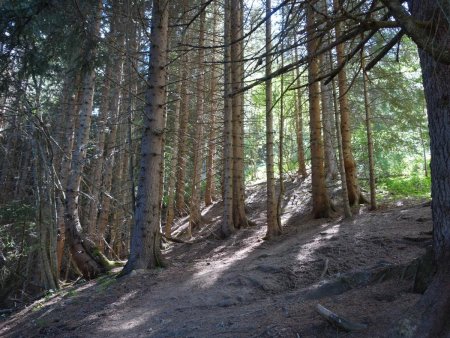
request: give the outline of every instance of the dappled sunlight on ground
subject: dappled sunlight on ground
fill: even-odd
[[[199,262],[194,265],[194,267],[197,271],[192,276],[192,280],[186,282],[189,283],[194,283],[200,287],[203,288],[211,287],[224,272],[229,269],[235,265],[239,265],[239,262],[246,259],[258,246],[262,244],[262,241],[254,243],[250,243],[244,247],[240,246],[237,251],[232,251],[222,255],[222,260],[218,263],[212,264],[208,262]],[[222,248],[220,251],[224,249]]]
[[[127,318],[126,322],[122,320],[121,316],[117,316],[117,318],[112,317],[113,321],[108,321],[102,325],[98,330],[107,333],[112,333],[110,334],[119,333],[126,334],[127,331],[142,327],[144,325],[158,312],[147,308],[143,313],[137,314],[133,311],[132,318]]]

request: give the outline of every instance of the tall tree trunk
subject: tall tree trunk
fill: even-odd
[[[121,85],[123,66],[123,57],[122,53],[124,45],[124,34],[122,22],[119,17],[115,25],[117,25],[115,33],[114,46],[118,51],[114,53],[111,61],[112,67],[110,97],[108,108],[108,115],[107,128],[110,132],[107,137],[107,141],[105,145],[103,167],[102,191],[101,198],[100,211],[97,222],[98,231],[97,244],[102,252],[104,248],[104,237],[109,219],[110,215],[111,197],[111,193],[114,170],[116,164],[116,153],[117,135],[120,107]],[[119,10],[123,7],[119,6]]]
[[[281,234],[281,226],[277,214],[277,206],[275,192],[274,161],[274,141],[273,112],[273,104],[272,79],[267,79],[265,85],[266,130],[266,166],[267,188],[267,227],[266,238],[269,239]],[[271,0],[266,0],[266,53],[266,64],[265,71],[267,77],[272,71],[272,57],[270,53],[272,53],[272,39]]]
[[[340,130],[340,117],[338,105],[338,101],[336,88],[335,79],[332,79],[332,83],[333,103],[335,118],[336,137],[337,141],[338,149],[338,161],[339,173],[341,180],[342,197],[344,213],[345,218],[352,218],[352,213],[349,202],[348,195],[346,180],[344,160],[343,155],[342,144],[342,140]],[[332,55],[331,50],[328,54],[331,65],[332,63]]]
[[[165,231],[165,235],[170,238],[171,234],[171,230],[175,215],[175,193],[176,175],[170,175],[169,178],[167,193],[168,198],[166,216]],[[174,118],[173,137],[172,150],[170,166],[170,170],[175,170],[177,162],[178,152],[178,136],[180,121],[179,121],[181,101],[179,96],[175,104]],[[177,87],[176,95],[180,94],[182,82],[180,78]]]
[[[351,141],[351,133],[350,110],[347,93],[348,89],[346,71],[344,67],[338,74],[339,102],[341,121],[341,132],[343,152],[346,176],[347,188],[349,196],[349,202],[351,206],[366,202],[361,193],[357,177],[356,165],[353,157]],[[345,45],[341,43],[336,46],[336,51],[338,66],[343,64],[346,58],[345,51]],[[342,36],[341,27],[342,23],[338,22],[335,27],[335,39],[338,40]],[[340,7],[339,0],[333,0],[334,7],[335,11],[338,11]]]
[[[231,5],[231,0],[225,0],[224,5],[224,62],[224,129],[223,162],[223,198],[224,204],[223,217],[221,227],[222,236],[227,237],[231,235],[235,230],[233,215],[233,138],[232,134],[233,130],[232,121],[232,102],[230,95],[232,91],[231,85],[232,81],[231,72],[231,43],[230,33],[231,29],[230,19]]]
[[[76,133],[76,139],[71,164],[71,172],[68,178],[65,206],[66,232],[68,236],[69,245],[73,260],[86,279],[94,278],[106,270],[99,259],[94,252],[93,247],[87,239],[83,237],[79,216],[78,206],[81,177],[86,156],[93,104],[94,85],[95,73],[94,64],[97,54],[97,43],[100,27],[102,5],[102,1],[98,1],[97,8],[89,28],[89,37],[88,48],[86,48],[82,75],[83,80],[82,85],[82,101],[80,109],[79,123],[79,127]]]
[[[247,227],[249,225],[245,210],[244,163],[244,146],[243,139],[244,135],[243,125],[244,119],[243,112],[244,98],[243,93],[232,95],[232,127],[233,149],[233,222],[235,228]],[[230,33],[231,45],[231,86],[233,93],[239,91],[243,85],[243,33],[243,4],[241,0],[231,0],[231,6],[230,18],[231,24]]]
[[[304,146],[303,141],[303,105],[302,96],[300,74],[298,66],[295,70],[296,84],[297,89],[295,95],[295,110],[296,130],[297,152],[298,170],[297,172],[300,177],[305,178],[307,175],[306,169],[305,154]],[[295,62],[298,62],[298,51],[295,47]],[[295,38],[295,42],[297,45],[297,41]]]
[[[430,138],[431,162],[431,181],[433,232],[433,246],[435,258],[437,265],[437,274],[416,307],[419,311],[420,315],[415,337],[436,337],[445,335],[449,332],[444,332],[445,327],[448,323],[448,317],[450,306],[450,184],[449,176],[450,168],[450,108],[449,104],[450,82],[450,66],[436,61],[431,55],[419,48],[419,55],[422,72],[427,109]],[[435,23],[432,34],[433,43],[439,44],[443,50],[450,50],[450,44],[448,26],[448,18],[450,14],[450,8],[442,5],[439,1],[425,0],[409,0],[410,10],[414,20],[418,22],[431,22]]]
[[[210,86],[209,90],[210,96],[209,104],[210,110],[209,128],[210,128],[208,139],[208,151],[206,163],[206,175],[205,198],[205,205],[208,206],[212,204],[215,198],[215,173],[216,139],[216,117],[218,105],[218,101],[215,96],[216,96],[217,79],[218,77],[216,61],[216,55],[213,51],[211,59],[212,66],[211,67],[211,74],[209,82]],[[212,45],[215,46],[217,42],[216,35],[217,33],[216,28],[218,12],[218,5],[214,3],[213,18]]]
[[[164,0],[153,0],[151,37],[152,45],[149,57],[150,62],[149,69],[148,84],[141,149],[141,166],[136,204],[135,221],[132,231],[130,257],[121,274],[129,274],[132,270],[154,268],[163,265],[160,246],[161,199],[160,190],[162,173],[164,124],[166,89],[168,26],[168,2]]]
[[[334,118],[333,109],[332,89],[330,84],[325,84],[326,79],[322,79],[320,84],[321,92],[322,120],[323,134],[324,152],[325,174],[326,180],[335,180],[338,176],[337,160],[334,148],[334,142],[335,138],[334,135],[333,116]],[[326,53],[323,53],[319,56],[321,72],[325,74],[330,72],[332,68]],[[327,15],[327,0],[320,0],[319,5],[320,14]],[[322,38],[322,45],[329,43],[330,34],[326,34],[324,38]],[[324,30],[324,24],[321,24],[319,29]]]
[[[185,86],[186,82],[187,57],[185,51],[179,51],[179,71],[181,74],[178,78],[175,95],[177,96],[175,106],[174,119],[172,153],[170,168],[178,173],[181,171],[184,173],[184,156],[180,159],[180,148],[184,147],[184,144],[180,144],[180,140],[184,141],[187,125],[187,105],[184,105],[184,112],[181,111],[182,107],[182,102],[186,101],[186,90]],[[165,232],[165,236],[171,236],[171,231],[175,216],[176,200],[175,202],[177,185],[179,184],[179,204],[184,203],[184,191],[181,187],[182,185],[184,189],[184,179],[180,180],[178,175],[169,175],[168,191],[167,194],[168,198],[166,215]],[[185,45],[187,37],[188,37],[187,32],[183,32],[181,45]],[[185,13],[187,1],[183,1],[183,13]],[[183,127],[184,129],[183,135],[180,134],[181,131],[180,124],[184,123]],[[179,169],[182,164],[183,166],[182,170]]]
[[[331,94],[331,89],[329,85],[325,86],[322,80],[321,84],[322,114],[323,135],[324,143],[324,156],[326,176],[326,180],[334,180],[338,177],[338,173],[337,162],[333,141],[334,137],[334,129],[333,122],[334,118]]]
[[[315,30],[316,20],[315,10],[313,6],[313,2],[309,2],[306,9],[307,15],[307,33],[308,37],[307,48],[309,58],[308,69],[309,91],[310,134],[311,159],[312,171],[312,186],[313,216],[316,218],[325,218],[330,216],[330,203],[325,183],[325,178],[323,158],[323,146],[321,132],[320,95],[320,84],[317,80],[319,72],[319,59],[315,55],[319,45]]]
[[[64,253],[65,237],[65,200],[66,198],[65,191],[67,187],[67,181],[70,171],[74,141],[74,133],[76,121],[76,116],[81,103],[82,94],[81,83],[81,75],[78,73],[69,80],[72,84],[72,88],[70,90],[66,108],[67,114],[63,113],[65,117],[63,127],[63,132],[64,138],[61,138],[61,147],[62,147],[58,173],[59,175],[59,184],[61,189],[56,199],[57,217],[57,256],[58,272],[61,272],[61,266]]]
[[[126,103],[127,107],[127,149],[129,153],[128,159],[129,197],[130,213],[134,215],[136,206],[135,195],[135,176],[134,172],[135,164],[135,145],[133,141],[133,127],[132,123],[137,104],[135,98],[138,92],[138,83],[139,75],[137,71],[138,67],[137,59],[139,54],[140,46],[138,42],[139,25],[136,19],[139,15],[139,10],[143,3],[133,4],[132,0],[127,0],[126,5],[128,16],[127,28],[126,33],[127,67],[128,90]],[[127,224],[124,224],[124,252],[128,253],[129,249],[131,226],[133,223],[133,219],[131,215],[128,220]]]
[[[105,71],[102,83],[101,100],[97,125],[98,130],[95,143],[96,153],[92,161],[91,184],[91,192],[87,222],[87,233],[90,238],[99,242],[101,237],[97,230],[97,219],[100,206],[100,195],[102,187],[102,172],[104,165],[105,158],[104,156],[106,135],[108,131],[107,122],[109,112],[111,83],[111,79],[116,67],[112,60],[108,58],[106,62]],[[113,46],[115,43],[114,38],[117,29],[119,8],[116,7],[117,1],[113,2],[113,13],[111,26],[106,39],[108,43],[107,47],[110,54],[115,55]]]
[[[187,136],[188,132],[189,110],[190,93],[187,91],[188,83],[188,69],[189,57],[186,53],[181,59],[182,69],[181,74],[181,78],[180,105],[180,126],[178,135],[179,145],[177,163],[176,199],[175,202],[177,214],[182,215],[186,214],[187,209],[185,203],[185,187],[186,165]],[[190,37],[190,33],[189,31],[185,33],[186,37],[186,41],[188,41]]]
[[[204,54],[205,24],[206,13],[203,10],[200,16],[199,38],[198,43],[199,48],[198,52],[197,69],[198,74],[196,86],[197,98],[195,113],[195,134],[193,144],[193,152],[194,156],[193,165],[192,186],[190,206],[189,229],[189,235],[192,236],[192,229],[200,225],[201,221],[200,199],[201,191],[201,178],[203,159],[203,150],[204,146],[203,137],[204,109],[205,93]]]
[[[371,210],[376,210],[377,206],[376,197],[376,184],[375,180],[374,157],[374,149],[371,124],[371,110],[369,96],[368,85],[369,79],[367,73],[365,69],[365,58],[364,47],[361,51],[361,66],[363,73],[363,87],[364,95],[365,115],[365,119],[367,138],[368,151],[369,161],[369,171],[370,193],[370,200]]]
[[[277,221],[281,228],[281,221],[282,205],[283,197],[285,189],[283,177],[283,173],[284,141],[284,96],[285,92],[284,85],[284,75],[281,75],[280,80],[280,101],[279,138],[278,151],[279,159],[278,163],[279,179],[279,190],[277,200]],[[284,65],[284,55],[285,54],[281,53],[281,67],[285,66]],[[284,49],[284,44],[281,42],[281,48]],[[284,7],[283,9],[283,17],[284,15]]]
[[[59,289],[58,270],[56,250],[56,209],[54,189],[54,172],[50,152],[51,145],[42,137],[40,128],[35,128],[34,135],[32,142],[32,151],[34,159],[33,164],[33,174],[35,183],[36,203],[36,212],[37,210],[36,220],[38,232],[38,238],[37,253],[39,268],[38,266],[40,285],[46,290],[54,290]]]

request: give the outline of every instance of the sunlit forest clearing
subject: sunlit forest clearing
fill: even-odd
[[[4,0],[0,7],[0,337],[450,337],[450,32],[450,7],[442,0],[347,0],[170,1],[166,0]]]

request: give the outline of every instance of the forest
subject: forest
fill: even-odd
[[[450,3],[445,0],[4,0],[0,1],[0,337],[450,337]]]

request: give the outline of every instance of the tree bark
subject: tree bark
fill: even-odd
[[[303,141],[303,105],[302,96],[300,74],[298,66],[295,70],[296,82],[295,106],[296,108],[295,114],[296,122],[296,137],[297,145],[298,175],[304,179],[307,175],[306,169],[305,154],[304,146]],[[298,62],[298,51],[295,47],[295,62]],[[294,41],[297,43],[297,40]]]
[[[320,84],[317,80],[319,72],[319,60],[315,55],[319,45],[315,30],[316,20],[315,10],[312,3],[308,3],[306,10],[307,12],[307,34],[308,36],[307,49],[309,57],[308,69],[309,91],[310,134],[311,159],[312,171],[312,185],[313,215],[316,218],[324,218],[329,217],[331,209],[325,182],[325,177],[323,157],[323,147],[321,131],[320,96]]]
[[[230,95],[232,91],[231,84],[232,82],[230,64],[231,59],[230,30],[231,30],[230,23],[231,0],[225,0],[224,7],[224,62],[224,132],[223,159],[224,163],[223,168],[223,198],[224,204],[223,217],[221,227],[221,233],[223,237],[228,237],[235,231],[235,227],[233,217],[233,148],[232,125],[232,104]]]
[[[200,225],[201,221],[200,197],[201,193],[201,179],[203,159],[203,150],[204,146],[203,137],[204,110],[205,92],[204,58],[205,52],[204,48],[205,30],[205,22],[206,14],[204,10],[200,15],[200,23],[198,41],[199,51],[198,49],[197,70],[198,73],[196,86],[197,98],[195,113],[195,132],[193,144],[193,152],[194,156],[193,163],[192,187],[190,204],[189,231],[188,229],[189,236],[192,236],[192,229]]]
[[[171,233],[172,225],[174,221],[175,213],[175,193],[176,175],[169,175],[169,181],[167,191],[167,204],[166,221],[164,231],[166,237],[171,237]],[[174,115],[173,140],[172,146],[172,150],[170,166],[170,170],[175,170],[177,162],[179,142],[178,144],[178,137],[180,122],[180,111],[181,101],[179,95],[177,99],[175,104]],[[177,95],[181,92],[181,88],[183,81],[179,79],[175,95]],[[183,67],[182,63],[180,66]]]
[[[111,83],[114,71],[117,71],[117,66],[109,57],[106,62],[105,71],[102,83],[101,100],[99,109],[99,113],[97,125],[98,130],[95,143],[96,153],[92,161],[91,182],[92,180],[89,208],[87,220],[87,233],[90,238],[95,240],[100,244],[102,235],[98,232],[97,225],[97,220],[101,204],[102,176],[102,172],[104,167],[105,157],[105,143],[108,130],[107,122],[109,112],[111,87],[115,85]],[[115,36],[118,25],[118,18],[119,8],[117,8],[117,1],[113,1],[113,15],[111,21],[111,26],[106,39],[107,43],[107,51],[112,55],[116,55],[112,46],[115,45]]]
[[[345,68],[343,68],[338,74],[339,102],[341,121],[340,127],[341,131],[343,154],[345,168],[347,187],[349,198],[349,202],[351,206],[366,202],[361,193],[357,177],[356,166],[353,155],[351,141],[351,133],[350,110],[347,93],[348,91],[347,78]],[[338,66],[345,62],[345,45],[341,43],[336,46],[336,51]],[[339,40],[342,35],[341,28],[342,23],[338,22],[335,27],[335,39]],[[340,7],[339,0],[333,0],[334,8],[337,11]]]
[[[332,91],[331,84],[325,84],[326,79],[322,79],[320,83],[321,93],[322,121],[323,133],[324,153],[325,175],[327,181],[332,180],[336,180],[338,176],[338,169],[336,155],[334,147],[334,139],[335,141],[333,119],[334,121]],[[332,66],[326,52],[319,55],[321,72],[325,74],[331,72]],[[320,0],[319,7],[320,13],[327,14],[327,0]],[[328,32],[323,39],[322,44],[329,43],[330,35]],[[319,29],[324,30],[323,23]]]
[[[69,245],[73,260],[85,278],[89,279],[94,278],[106,270],[95,253],[93,247],[83,235],[79,217],[78,203],[79,199],[80,183],[86,155],[90,128],[93,103],[94,85],[95,73],[94,64],[97,54],[97,41],[100,28],[102,5],[102,1],[98,1],[96,10],[89,29],[88,47],[85,51],[85,55],[83,67],[82,100],[79,119],[79,127],[76,134],[76,140],[71,163],[71,172],[68,179],[66,193],[65,210],[66,230],[68,237]]]
[[[232,95],[232,128],[233,150],[233,222],[235,228],[243,228],[249,225],[245,210],[244,163],[244,142],[243,144],[244,132],[243,126],[244,118],[243,111],[244,97],[242,92]],[[243,42],[242,38],[243,34],[243,4],[241,0],[230,0],[231,4],[230,20],[231,22],[230,32],[231,46],[231,86],[233,94],[240,91],[243,86]]]
[[[450,95],[450,66],[438,62],[427,52],[419,48],[419,54],[426,100],[430,138],[431,162],[431,181],[433,232],[433,248],[438,270],[437,274],[421,300],[416,307],[421,313],[419,325],[415,333],[415,337],[437,337],[447,333],[443,331],[448,323],[448,316],[450,309],[450,184],[449,176],[450,168]],[[437,1],[427,0],[409,0],[410,12],[415,20],[436,23],[430,35],[430,39],[441,46],[443,50],[450,50],[450,44],[448,26],[448,19],[450,11],[446,11]]]
[[[67,181],[70,171],[74,141],[74,135],[76,115],[81,104],[82,93],[81,90],[81,77],[79,73],[77,73],[72,80],[72,87],[69,94],[70,98],[67,102],[67,113],[64,119],[65,123],[63,128],[64,139],[61,137],[62,156],[60,161],[58,173],[61,190],[58,194],[56,201],[57,207],[57,256],[58,272],[60,272],[64,253],[65,237],[65,200],[66,198],[65,191],[67,187]]]
[[[218,101],[215,97],[216,93],[217,81],[218,76],[216,63],[216,54],[212,52],[211,64],[212,62],[210,81],[209,79],[210,86],[209,90],[210,96],[209,104],[210,110],[210,114],[209,127],[210,129],[208,137],[208,151],[206,163],[206,175],[205,198],[205,206],[208,206],[212,204],[215,198],[215,173],[216,139],[216,117],[218,105]],[[214,47],[217,43],[216,34],[216,26],[218,7],[216,3],[214,6],[213,19],[212,44]]]
[[[102,192],[100,200],[100,210],[97,222],[97,244],[102,252],[104,249],[104,237],[110,216],[111,202],[111,195],[114,169],[117,164],[116,161],[117,154],[116,149],[119,114],[121,102],[120,98],[121,94],[121,86],[123,66],[124,59],[120,51],[122,51],[124,46],[124,34],[122,22],[117,17],[116,25],[116,29],[114,33],[114,47],[120,52],[113,53],[112,60],[111,86],[108,107],[107,129],[110,131],[105,146],[104,153],[102,183]],[[123,7],[118,6],[117,11]]]
[[[178,175],[170,175],[169,179],[167,197],[168,198],[166,215],[165,232],[166,237],[170,237],[175,216],[176,203],[184,203],[184,179],[180,180],[179,174],[181,170],[184,176],[184,158],[180,158],[181,148],[185,147],[183,143],[187,126],[187,104],[181,105],[186,99],[186,79],[187,59],[185,51],[179,51],[179,72],[181,73],[178,78],[178,82],[176,88],[176,98],[174,118],[172,154],[170,167],[172,171],[176,171]],[[188,34],[185,31],[182,36],[181,44],[185,45]],[[183,0],[183,14],[186,9],[187,2]],[[179,201],[175,202],[178,195]],[[181,135],[182,126],[184,130]],[[177,7],[173,9],[177,11]]]
[[[269,239],[277,236],[281,234],[281,228],[277,214],[277,205],[275,197],[274,159],[273,142],[274,134],[273,119],[272,80],[268,79],[265,84],[266,132],[266,156],[267,200],[267,227],[266,238]],[[266,44],[266,64],[265,71],[267,77],[272,71],[272,57],[270,53],[272,52],[272,36],[271,32],[272,28],[271,19],[271,0],[266,0]]]
[[[349,202],[348,195],[346,179],[345,170],[345,166],[343,156],[342,144],[342,140],[340,130],[340,116],[338,106],[338,101],[336,89],[335,79],[332,79],[331,84],[332,84],[334,115],[335,113],[335,122],[336,134],[338,149],[338,161],[339,173],[341,181],[342,197],[344,213],[345,218],[352,218],[352,213]],[[331,51],[327,54],[330,60],[330,65],[332,62],[332,55]]]
[[[369,162],[369,171],[370,193],[370,210],[377,210],[376,193],[376,189],[374,161],[374,149],[372,133],[371,118],[371,109],[370,105],[368,84],[369,80],[367,73],[365,69],[365,58],[364,47],[361,50],[361,67],[363,74],[363,87],[364,97],[365,115],[366,119],[365,119],[367,139],[368,152]]]
[[[185,215],[187,210],[185,203],[185,187],[186,165],[187,134],[188,130],[189,112],[189,106],[190,94],[187,89],[188,85],[187,72],[188,68],[189,58],[186,53],[181,60],[182,67],[181,76],[181,82],[180,101],[181,99],[180,108],[180,126],[178,135],[179,145],[177,161],[177,171],[176,192],[175,207],[178,215]],[[189,31],[185,33],[187,42],[190,37],[190,33]]]
[[[91,175],[92,181],[91,197],[89,205],[89,211],[87,223],[87,233],[91,239],[98,237],[97,226],[97,220],[100,203],[100,191],[102,187],[102,171],[105,157],[104,156],[105,142],[107,130],[106,123],[109,102],[110,82],[112,71],[110,62],[108,62],[105,72],[105,77],[103,81],[102,98],[99,110],[98,128],[98,132],[96,136],[96,149],[97,153],[92,161],[92,171]]]
[[[280,101],[279,120],[279,135],[278,152],[279,158],[278,162],[279,180],[279,188],[277,200],[277,205],[276,209],[277,213],[277,221],[281,230],[281,222],[282,204],[285,187],[283,177],[284,138],[284,113],[285,115],[284,107],[284,96],[285,92],[284,85],[284,73],[280,77],[280,96],[279,103]],[[285,66],[284,65],[284,55],[285,54],[281,53],[281,67]],[[283,17],[285,14],[284,7],[282,10]],[[282,41],[281,46],[282,50],[284,46]]]
[[[121,274],[126,274],[136,269],[148,269],[163,266],[160,244],[161,200],[160,189],[162,173],[164,123],[166,88],[168,29],[168,4],[166,0],[153,0],[151,40],[152,44],[149,57],[150,62],[144,119],[144,126],[141,149],[141,164],[139,182],[136,203],[135,222],[133,226],[131,240],[131,250],[129,259]]]
[[[37,253],[39,268],[38,266],[40,285],[46,290],[54,290],[59,289],[59,276],[56,251],[56,209],[54,189],[54,174],[50,151],[50,144],[41,138],[41,129],[35,128],[34,136],[32,142],[32,151],[34,159],[33,164],[33,174],[35,183],[36,205],[36,220],[38,232],[38,238]]]

